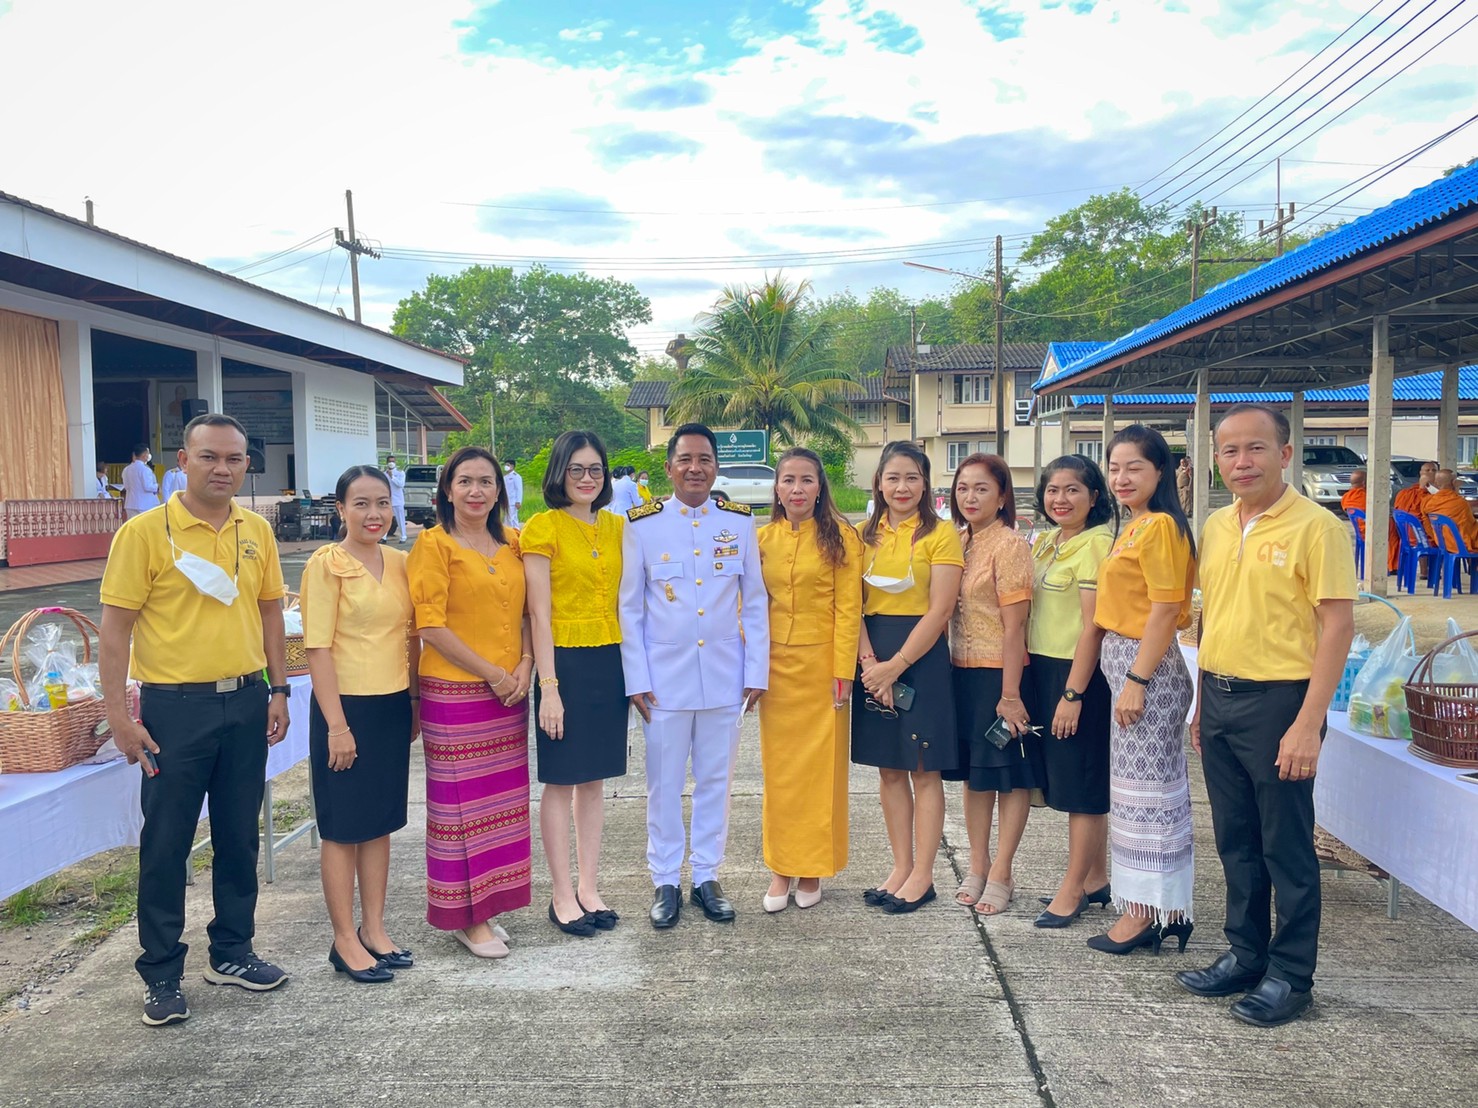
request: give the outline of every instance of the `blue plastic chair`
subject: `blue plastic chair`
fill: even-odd
[[[1346,513],[1354,526],[1355,542],[1355,557],[1357,572],[1357,579],[1364,580],[1365,548],[1364,534],[1366,515],[1365,511],[1358,509],[1351,509]]]
[[[1454,583],[1460,595],[1463,591],[1461,581],[1461,563],[1466,562],[1469,578],[1469,592],[1474,592],[1474,580],[1478,575],[1478,553],[1467,548],[1454,521],[1448,517],[1434,513],[1429,516],[1437,536],[1440,549],[1435,559],[1439,562],[1444,599],[1451,599]],[[1450,536],[1455,552],[1447,551],[1446,536]]]
[[[1439,560],[1440,551],[1428,541],[1425,529],[1419,517],[1410,513],[1392,509],[1392,517],[1401,538],[1401,551],[1398,563],[1398,591],[1404,586],[1408,594],[1414,594],[1420,559],[1426,557],[1428,562],[1427,585],[1436,591],[1438,574],[1440,569]]]

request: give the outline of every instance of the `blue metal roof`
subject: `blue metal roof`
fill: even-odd
[[[1051,379],[1037,382],[1036,389],[1076,376],[1239,305],[1306,278],[1379,245],[1404,236],[1478,203],[1478,164],[1420,187],[1405,197],[1308,242],[1302,246],[1216,286],[1197,299],[1157,321],[1145,325],[1062,367]]]
[[[1442,375],[1440,371],[1396,379],[1394,386],[1394,400],[1399,403],[1439,403],[1441,398]],[[1135,393],[1114,397],[1115,407],[1168,407],[1194,404],[1195,396],[1191,393],[1159,394]],[[1336,403],[1369,404],[1369,385],[1357,385],[1339,389],[1317,389],[1304,391],[1305,403]],[[1210,399],[1214,406],[1240,403],[1289,404],[1292,400],[1292,392],[1213,392]],[[1459,368],[1459,399],[1463,401],[1478,400],[1478,365]],[[1070,398],[1073,407],[1102,407],[1103,395],[1073,394]]]

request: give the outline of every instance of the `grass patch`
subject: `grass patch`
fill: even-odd
[[[60,878],[53,876],[15,893],[0,905],[0,921],[6,929],[12,929],[33,926],[45,919],[49,910],[57,906],[57,895],[62,883]]]
[[[312,818],[312,813],[306,798],[302,799],[274,799],[273,808],[273,822],[276,833],[280,835],[291,831],[299,825]],[[261,830],[263,838],[269,833],[265,825]]]
[[[871,491],[852,487],[833,486],[832,491],[833,497],[839,509],[845,513],[859,513],[864,511],[871,496]]]

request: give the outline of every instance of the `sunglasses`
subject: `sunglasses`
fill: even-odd
[[[899,714],[895,708],[889,707],[882,704],[871,697],[864,699],[864,706],[865,710],[875,712],[888,718],[898,718]]]

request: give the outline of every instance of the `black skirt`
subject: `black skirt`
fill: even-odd
[[[954,667],[952,671],[958,725],[957,734],[959,766],[943,775],[946,780],[965,781],[971,790],[981,792],[1004,792],[1036,788],[1039,784],[1027,747],[1035,737],[1027,735],[999,748],[983,736],[999,716],[996,709],[1002,690],[1002,672],[998,667]],[[1040,723],[1032,709],[1030,698],[1022,694],[1033,724]]]
[[[856,764],[908,771],[938,771],[954,769],[957,764],[954,702],[948,647],[943,634],[931,649],[901,674],[899,681],[915,690],[914,706],[892,718],[866,708],[867,691],[861,686],[860,671],[853,687],[851,760]],[[879,659],[888,659],[902,647],[921,616],[868,615],[864,619],[873,651]]]
[[[537,779],[541,784],[574,785],[623,776],[626,772],[628,705],[619,643],[595,647],[554,647],[555,663],[565,715],[563,739],[554,740],[536,723]],[[534,709],[536,722],[543,689],[536,685]]]
[[[315,696],[311,701],[309,726],[310,772],[319,836],[331,842],[346,844],[363,843],[388,835],[406,825],[412,719],[412,706],[408,689],[396,693],[368,696],[340,695],[342,707],[356,745],[356,757],[350,769],[335,771],[328,768],[328,725]]]
[[[1084,695],[1077,733],[1061,741],[1050,734],[1051,722],[1071,672],[1072,660],[1032,654],[1024,683],[1031,688],[1029,709],[1034,723],[1043,725],[1043,735],[1027,749],[1036,764],[1039,785],[1050,808],[1067,813],[1102,815],[1109,812],[1110,786],[1109,736],[1112,706],[1111,691],[1101,671],[1096,667]]]

